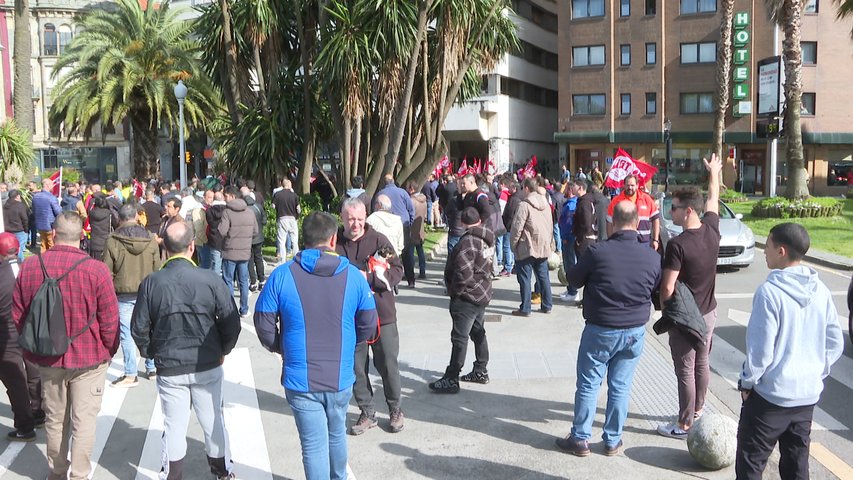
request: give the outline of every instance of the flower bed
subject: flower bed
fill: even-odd
[[[736,203],[740,203],[748,201],[748,197],[741,193],[731,189],[727,189],[721,194],[720,199],[725,203],[729,204]]]
[[[843,203],[839,200],[834,198],[825,198],[811,197],[806,199],[792,200],[781,197],[772,197],[760,201],[752,208],[752,217],[769,218],[804,218],[827,217],[839,216],[842,212]]]

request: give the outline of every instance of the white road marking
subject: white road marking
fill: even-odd
[[[98,467],[98,462],[103,451],[110,433],[117,418],[122,405],[128,392],[129,388],[117,388],[110,386],[111,382],[124,374],[124,363],[114,359],[109,366],[105,382],[101,408],[96,421],[96,431],[95,440],[91,455],[91,471],[89,475],[90,480]],[[69,457],[71,450],[69,447]]]
[[[164,430],[164,419],[159,393],[156,397],[154,408],[150,419],[146,436],[141,455],[137,465],[137,471],[136,480],[158,480],[162,462],[162,437]]]
[[[12,463],[27,444],[23,442],[10,442],[3,452],[0,456],[0,477],[2,477],[8,470]]]
[[[236,348],[227,356],[224,365],[223,410],[228,438],[239,439],[229,445],[233,462],[233,471],[241,479],[241,472],[253,471],[252,479],[272,479],[271,466],[257,397],[249,352],[247,348]]]

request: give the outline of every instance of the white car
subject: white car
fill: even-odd
[[[719,253],[717,261],[718,266],[748,267],[754,261],[755,251],[755,241],[753,231],[741,221],[743,214],[734,214],[730,208],[721,201],[719,210],[720,220],[720,231],[721,237]],[[682,232],[682,228],[673,223],[671,213],[671,197],[658,198],[661,216],[661,235],[662,245],[665,247],[669,239],[677,236]]]

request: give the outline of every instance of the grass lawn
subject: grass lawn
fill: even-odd
[[[853,199],[845,199],[841,217],[784,219],[772,218],[754,218],[751,214],[752,207],[758,200],[752,200],[747,202],[726,204],[736,213],[740,213],[744,215],[743,221],[753,230],[756,235],[766,236],[774,225],[785,222],[794,222],[802,224],[808,230],[811,240],[811,248],[853,258]]]
[[[439,230],[431,231],[427,228],[424,244],[424,252],[430,252],[434,248],[439,241],[446,233],[444,230]]]

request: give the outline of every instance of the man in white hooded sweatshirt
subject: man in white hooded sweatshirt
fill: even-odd
[[[778,469],[784,479],[807,479],[809,475],[809,446],[813,411],[823,389],[823,379],[829,375],[831,365],[839,359],[843,350],[843,335],[830,291],[819,279],[816,270],[800,264],[810,245],[808,233],[800,224],[783,223],[773,227],[769,233],[765,250],[766,262],[771,271],[766,282],[759,287],[753,299],[753,307],[746,333],[746,358],[738,384],[743,400],[738,431],[736,470],[737,479],[760,479],[769,457],[778,440],[781,457]]]

